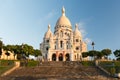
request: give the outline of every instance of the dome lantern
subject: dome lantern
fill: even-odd
[[[65,16],[65,9],[63,5],[62,12],[62,16]]]
[[[75,29],[78,29],[78,24],[75,24]]]
[[[50,30],[50,23],[48,26],[48,30]]]

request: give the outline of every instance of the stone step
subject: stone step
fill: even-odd
[[[48,61],[44,62],[40,62],[39,65],[40,66],[52,66],[56,67],[67,66],[73,66],[77,65],[82,66],[82,64],[80,62],[76,61],[77,62],[73,61],[63,61],[65,62],[60,61],[56,62],[57,61]]]

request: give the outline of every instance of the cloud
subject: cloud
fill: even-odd
[[[45,32],[46,32],[48,27],[47,27],[49,23],[51,26],[51,31],[53,28],[52,29],[53,24],[52,26],[54,19],[55,16],[56,18],[57,12],[55,10],[51,10],[51,11],[46,14],[45,14],[39,18],[39,20],[35,23],[39,26],[40,26],[38,30],[40,33],[41,31],[41,36],[40,34],[41,39],[40,42],[41,42],[43,37],[44,37]]]
[[[44,19],[48,19],[54,16],[56,13],[53,9],[52,11],[47,14],[44,18]]]
[[[40,25],[47,24],[49,24],[47,23],[51,21],[52,20],[48,20],[57,14],[58,13],[53,10],[51,11],[47,14],[41,18],[40,18],[38,22]]]
[[[90,38],[85,38],[84,40],[87,44],[91,44],[92,42]]]
[[[82,21],[78,22],[80,23],[77,23],[80,31],[82,35],[83,39],[87,44],[91,44],[91,42],[92,42],[90,38],[86,38],[84,37],[88,34],[86,30],[85,29],[86,23]]]
[[[78,23],[77,23],[80,31],[82,35],[83,39],[87,34],[87,30],[86,32],[85,27],[86,26],[85,22],[81,21]]]
[[[85,29],[85,23],[81,21],[78,23],[77,23],[79,27],[81,33],[83,37],[85,37],[87,33]]]

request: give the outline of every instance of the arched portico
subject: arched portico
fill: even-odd
[[[52,57],[52,61],[56,61],[56,54],[53,54]]]
[[[65,56],[66,57],[66,61],[70,61],[70,56],[68,52]]]
[[[63,54],[61,52],[59,55],[59,61],[63,61]]]

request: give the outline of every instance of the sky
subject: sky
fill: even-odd
[[[66,15],[69,19],[72,25],[73,30],[75,29],[75,25],[76,23],[79,24],[79,29],[81,32],[83,36],[83,40],[85,40],[87,42],[88,46],[88,50],[92,50],[91,42],[94,41],[95,45],[95,50],[101,50],[107,48],[111,49],[113,52],[117,49],[120,49],[120,4],[120,0],[0,0],[0,37],[4,44],[6,45],[10,44],[12,45],[16,45],[16,44],[20,45],[23,43],[25,43],[31,45],[36,49],[38,49],[40,48],[40,44],[43,40],[44,35],[47,30],[49,24],[51,25],[51,29],[53,33],[54,32],[54,28],[57,21],[60,16],[62,15],[61,10],[63,6],[65,7]]]

